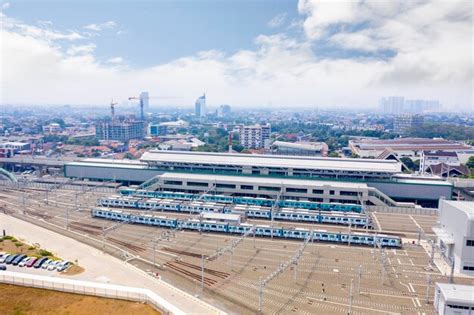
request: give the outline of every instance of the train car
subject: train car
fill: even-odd
[[[224,222],[218,222],[214,220],[196,220],[198,219],[183,220],[148,214],[134,214],[126,213],[120,210],[116,210],[105,208],[93,208],[91,212],[92,217],[128,222],[138,224],[149,225],[170,228],[176,228],[199,231],[208,232],[242,234],[252,228],[252,225],[243,223],[239,224]],[[377,245],[383,247],[387,247],[396,248],[401,246],[401,238],[394,236],[380,234],[376,235],[364,233],[352,233],[330,232],[322,230],[311,230],[303,228],[291,228],[271,227],[267,225],[257,225],[255,228],[255,235],[262,237],[272,237],[290,239],[305,239],[308,235],[312,235],[314,241],[329,242],[347,244],[349,243],[354,244],[372,246]]]

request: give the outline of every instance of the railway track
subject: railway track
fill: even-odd
[[[204,279],[201,278],[201,275],[185,269],[182,267],[176,262],[168,262],[163,265],[181,274],[191,278],[195,280],[201,281],[203,280],[204,284],[210,287],[211,286],[215,285],[218,281],[214,279],[207,277],[204,276]]]
[[[220,271],[208,268],[204,268],[204,272],[210,275],[212,275],[219,278],[224,279],[228,278],[230,275],[230,273]],[[181,261],[177,261],[173,263],[175,263],[192,269],[199,270],[201,270],[201,267],[197,265]]]
[[[146,248],[145,248],[141,246],[132,244],[115,238],[109,237],[106,238],[106,239],[111,242],[124,247],[133,251],[138,252],[136,253],[141,253],[146,251]]]
[[[181,250],[179,250],[167,247],[163,247],[162,250],[165,251],[180,255],[192,257],[201,259],[201,258],[203,255],[206,260],[208,256],[209,255],[204,255],[197,253]]]

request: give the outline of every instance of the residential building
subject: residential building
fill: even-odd
[[[254,149],[269,148],[270,144],[271,124],[262,125],[258,125],[244,126],[240,126],[239,130],[240,138],[240,144],[244,147],[248,149]]]
[[[96,137],[100,140],[109,140],[128,141],[132,139],[143,139],[145,135],[145,123],[142,121],[115,121],[113,122],[108,122],[98,123],[96,126]]]
[[[403,114],[404,115],[399,115],[395,117],[394,122],[394,133],[401,135],[409,135],[412,130],[419,129],[422,127],[424,119],[423,116],[419,115]]]
[[[195,103],[195,116],[202,118],[206,117],[207,112],[206,111],[206,97],[204,93],[203,95],[198,98]]]
[[[29,152],[31,149],[30,143],[18,142],[1,142],[0,145],[0,156],[3,157],[10,157],[16,155],[14,154],[19,154],[23,152]]]
[[[176,133],[179,129],[187,128],[189,127],[189,123],[183,120],[178,120],[176,121],[164,122],[157,124],[150,124],[148,127],[148,134],[151,136],[157,136]]]
[[[379,108],[381,112],[388,114],[401,114],[403,113],[404,101],[404,97],[392,96],[393,97],[382,98],[379,102]]]
[[[454,269],[456,272],[463,273],[470,275],[474,275],[474,202],[466,201],[441,200],[439,207],[439,226],[432,229],[437,237],[437,244],[444,258],[451,264],[454,259]]]
[[[300,141],[294,142],[274,141],[271,146],[271,151],[274,153],[284,155],[310,156],[327,156],[328,150],[328,145],[323,142],[316,142]]]
[[[474,312],[474,286],[449,283],[436,283],[433,305],[438,315],[472,315]]]
[[[43,132],[48,133],[57,133],[61,131],[61,126],[57,123],[51,123],[48,125],[43,126]]]

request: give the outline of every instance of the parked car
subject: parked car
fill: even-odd
[[[0,258],[0,263],[4,263],[6,259],[10,256],[9,254],[5,254],[1,257]]]
[[[55,270],[59,263],[59,261],[52,261],[48,266],[48,268],[47,269],[51,271],[54,270]]]
[[[41,265],[42,269],[47,269],[49,264],[53,261],[51,259],[47,259],[42,265],[42,267]]]
[[[31,258],[32,257],[27,257],[21,261],[18,265],[20,267],[25,267],[27,263],[28,263]]]
[[[41,257],[43,258],[39,258],[36,262],[35,261],[34,268],[38,269],[38,268],[42,267],[42,265],[49,259],[46,257]]]
[[[60,272],[64,271],[65,270],[71,266],[72,264],[71,262],[67,261],[63,261],[63,263],[62,261],[58,267],[57,266],[57,271]]]
[[[2,265],[4,264],[0,265],[0,270],[4,271],[8,269],[7,268],[6,265]]]
[[[13,260],[12,265],[17,265],[23,260],[28,257],[26,256],[28,255],[22,254],[20,255],[16,258]]]
[[[19,256],[21,255],[17,254],[15,255],[10,255],[5,261],[6,264],[10,264]]]
[[[38,259],[39,258],[33,257],[32,256],[26,265],[26,267],[31,268],[35,263]]]

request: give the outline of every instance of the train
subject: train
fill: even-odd
[[[134,196],[144,198],[157,198],[181,200],[201,200],[211,202],[217,202],[233,204],[242,204],[263,206],[272,207],[275,201],[273,199],[253,197],[220,195],[218,194],[196,194],[180,192],[162,191],[152,191],[127,187],[119,189],[119,193],[124,196]],[[287,207],[300,208],[310,210],[336,211],[347,212],[362,212],[362,206],[357,204],[347,203],[329,203],[300,200],[290,200],[284,199],[278,201],[278,207]]]
[[[235,234],[239,235],[246,233],[253,227],[255,228],[255,236],[262,237],[274,237],[284,239],[304,239],[311,235],[314,241],[330,242],[344,244],[356,244],[370,246],[374,246],[378,245],[383,247],[398,248],[401,246],[401,237],[381,234],[374,234],[355,232],[348,233],[336,232],[331,232],[323,230],[312,230],[301,228],[272,227],[268,225],[252,225],[247,223],[235,224],[210,220],[204,220],[194,219],[182,220],[159,215],[132,213],[125,212],[121,210],[117,210],[100,207],[91,209],[91,216],[95,218],[100,218],[119,221],[123,221],[133,224],[140,224],[165,228],[189,230],[194,231]]]
[[[303,209],[287,208],[282,208],[278,211],[274,211],[269,207],[253,205],[247,205],[237,204],[237,205],[215,202],[177,200],[153,198],[142,198],[134,196],[112,196],[98,199],[97,206],[106,207],[112,207],[133,208],[142,210],[146,210],[189,213],[213,212],[224,213],[237,213],[249,218],[258,219],[290,221],[310,223],[350,225],[356,227],[372,227],[370,218],[366,214],[331,211],[319,211]]]

